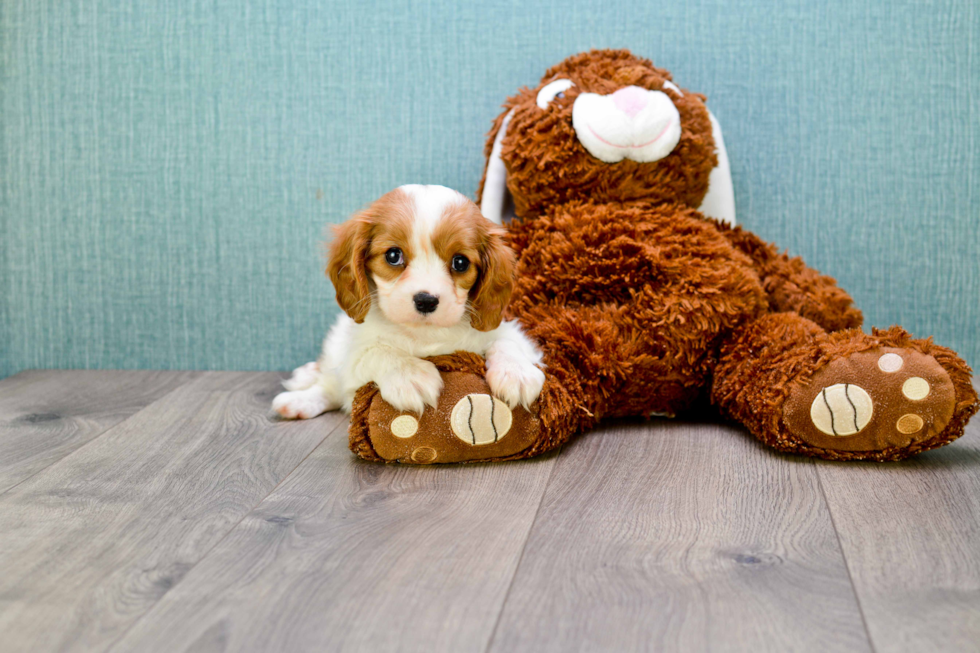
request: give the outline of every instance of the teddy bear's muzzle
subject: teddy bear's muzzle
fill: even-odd
[[[573,125],[578,139],[590,154],[607,163],[615,163],[625,159],[641,162],[651,162],[659,160],[670,154],[679,141],[681,133],[680,115],[670,97],[662,91],[653,91],[629,85],[605,96],[592,93],[583,93],[578,96],[573,107]]]

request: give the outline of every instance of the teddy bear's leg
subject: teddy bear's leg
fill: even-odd
[[[829,332],[862,326],[862,314],[854,305],[850,295],[839,287],[833,278],[822,274],[806,265],[801,258],[791,258],[754,234],[719,222],[718,227],[735,248],[748,256],[764,287],[772,312],[795,312],[811,320]]]
[[[492,394],[486,380],[486,369],[483,357],[465,352],[430,358],[442,375],[444,387],[436,408],[428,408],[420,415],[396,410],[382,398],[374,383],[359,389],[353,404],[349,436],[351,449],[362,458],[379,461],[424,464],[507,460],[534,456],[558,447],[581,427],[571,418],[578,411],[564,385],[552,374],[548,374],[539,398],[528,410],[520,406],[513,409]]]
[[[721,352],[712,387],[712,399],[723,412],[741,422],[761,441],[783,451],[840,460],[896,460],[946,444],[962,435],[965,423],[978,409],[977,394],[972,386],[970,367],[951,350],[933,344],[930,340],[915,340],[899,327],[867,334],[855,329],[828,333],[816,323],[794,313],[768,314],[740,328]]]
[[[541,347],[544,357],[545,382],[540,395],[528,411],[521,407],[510,409],[503,401],[493,396],[486,381],[486,364],[481,356],[464,352],[430,358],[442,375],[445,384],[436,409],[427,408],[421,416],[399,412],[384,401],[373,384],[359,390],[352,409],[350,433],[351,449],[365,459],[419,463],[503,460],[532,457],[557,448],[574,435],[595,425],[601,417],[615,414],[619,391],[635,374],[623,359],[636,358],[616,317],[617,312],[599,307],[549,307],[522,316],[526,334]]]

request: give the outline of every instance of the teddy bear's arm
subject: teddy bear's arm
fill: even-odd
[[[863,319],[861,311],[855,307],[849,294],[838,286],[835,279],[807,266],[800,257],[790,257],[754,234],[739,227],[734,228],[719,222],[719,228],[736,248],[750,258],[768,296],[772,312],[794,312],[811,320],[830,332],[861,326]]]

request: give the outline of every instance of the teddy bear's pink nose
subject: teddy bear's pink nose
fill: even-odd
[[[628,86],[618,90],[612,94],[612,98],[616,107],[625,113],[632,119],[649,103],[649,95],[647,91],[635,86]]]

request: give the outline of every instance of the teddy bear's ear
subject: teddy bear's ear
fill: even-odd
[[[489,135],[486,150],[487,161],[484,173],[477,195],[482,215],[496,224],[501,225],[505,223],[505,215],[513,210],[513,204],[507,188],[507,170],[501,158],[502,143],[515,110],[511,110],[496,119],[494,126]]]
[[[712,127],[712,134],[716,149],[718,164],[710,173],[708,189],[698,209],[702,213],[707,216],[715,218],[734,226],[736,225],[734,194],[729,160],[724,142],[720,125],[714,115],[708,111]]]

